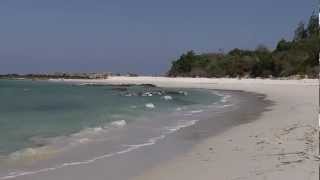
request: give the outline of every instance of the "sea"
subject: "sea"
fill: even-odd
[[[213,90],[177,88],[160,88],[151,84],[135,85],[130,84],[114,85],[104,85],[87,83],[72,83],[25,80],[0,80],[0,179],[8,179],[29,174],[75,165],[92,163],[97,160],[129,152],[147,146],[151,146],[172,133],[195,124],[201,120],[201,114],[226,106],[226,95]],[[33,169],[37,163],[44,160],[53,159],[63,153],[68,154],[63,160],[53,161],[50,166]],[[102,147],[86,153],[80,153],[87,151],[88,146]]]

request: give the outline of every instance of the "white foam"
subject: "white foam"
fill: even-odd
[[[69,135],[71,136],[66,136],[56,137],[51,140],[50,138],[49,146],[57,147],[56,149],[62,150],[67,149],[71,147],[77,146],[81,144],[84,144],[95,141],[101,141],[100,136],[101,138],[101,135],[108,132],[109,128],[108,126],[103,127],[97,126],[99,127],[87,128],[86,128],[76,133]]]
[[[155,108],[155,105],[151,103],[149,103],[145,104],[145,107],[148,108],[152,109]]]
[[[166,127],[162,134],[159,136],[151,138],[146,142],[140,144],[124,145],[126,148],[123,150],[106,154],[82,161],[70,162],[66,162],[52,167],[46,168],[41,169],[33,171],[26,171],[22,172],[20,171],[12,172],[6,176],[0,177],[1,180],[16,178],[22,176],[31,175],[55,170],[70,166],[83,165],[93,163],[96,161],[114,156],[119,155],[142,148],[146,146],[150,146],[156,143],[160,140],[165,138],[167,134],[169,134],[184,128],[194,125],[194,124],[200,120],[179,120],[175,126]],[[106,128],[98,127],[95,128],[88,128],[74,135],[77,139],[79,143],[87,143],[92,139],[90,139],[85,136],[106,131]],[[122,127],[127,124],[125,120],[115,121],[110,123],[111,126]],[[26,152],[32,155],[38,154],[35,150],[31,149]],[[153,103],[149,103],[150,107],[154,107]],[[147,108],[147,103],[146,106]]]
[[[83,165],[92,163],[98,160],[99,160],[111,157],[117,155],[119,155],[130,152],[134,150],[139,149],[145,146],[149,146],[154,144],[159,140],[165,138],[165,135],[160,135],[160,136],[152,138],[149,139],[146,143],[131,145],[122,145],[129,148],[117,152],[105,154],[101,156],[95,157],[91,159],[83,161],[73,162],[69,162],[58,165],[50,168],[46,168],[34,171],[18,172],[12,172],[10,173],[6,176],[0,177],[1,180],[16,178],[21,176],[37,174],[39,173],[51,171],[59,169],[70,166]]]
[[[226,104],[221,107],[229,107],[234,105],[232,104]]]
[[[171,96],[167,95],[162,97],[164,98],[162,99],[167,100],[172,100],[173,98]]]
[[[143,96],[149,96],[149,97],[153,96],[152,93],[148,92],[146,92],[141,95]]]
[[[149,146],[154,144],[159,140],[163,139],[167,136],[163,135],[159,135],[161,136],[151,138],[145,143],[140,144],[128,145],[123,145],[123,146],[128,147],[130,148],[126,148],[128,149],[115,153],[117,154],[121,154],[125,153],[141,148],[145,146]]]
[[[119,127],[117,128],[125,126],[127,123],[125,120],[117,120],[119,121],[114,121],[109,124],[114,127]]]
[[[166,127],[164,128],[170,133],[180,130],[180,129],[188,127],[193,125],[199,121],[200,120],[179,120],[177,125],[176,126]]]
[[[108,130],[102,127],[95,127],[93,128],[88,128],[84,129],[77,133],[75,133],[70,136],[74,137],[85,137],[99,134],[107,131]]]
[[[183,107],[177,107],[176,110],[177,111],[187,110],[187,107],[185,106],[181,106]]]
[[[22,161],[20,160],[29,161],[36,160],[45,158],[57,152],[57,151],[47,146],[42,146],[44,147],[32,148],[28,148],[17,151],[12,153],[8,156],[8,160],[12,162],[13,161]]]
[[[232,96],[230,95],[223,94],[215,91],[211,93],[219,96],[222,97],[220,101],[220,102],[224,103],[228,102],[228,99]]]
[[[96,127],[92,129],[94,130],[93,131],[96,133],[103,131],[103,128],[101,127]]]
[[[228,102],[228,99],[232,96],[228,95],[227,95],[223,96],[223,98],[221,100],[222,103],[224,103]]]
[[[194,110],[190,111],[191,114],[195,114],[203,112],[203,110]]]
[[[188,94],[188,92],[184,91],[179,91],[179,93],[184,95],[187,96]]]
[[[87,143],[91,141],[89,138],[80,138],[82,139],[78,139],[78,142],[82,144],[83,144]]]
[[[97,83],[80,83],[79,86],[83,86],[92,85],[97,85]]]
[[[18,160],[22,158],[23,157],[28,156],[32,156],[36,154],[36,150],[32,148],[28,148],[20,151],[17,151],[9,155],[9,159],[12,160]]]
[[[51,171],[59,169],[70,166],[82,165],[94,163],[95,161],[111,157],[116,155],[120,155],[126,153],[139,149],[143,147],[152,145],[156,143],[158,141],[165,138],[165,134],[169,134],[181,129],[184,128],[194,125],[195,123],[199,121],[200,120],[180,120],[179,122],[178,120],[178,125],[171,127],[166,127],[167,132],[157,137],[150,138],[147,142],[139,144],[129,145],[122,145],[129,148],[124,149],[124,150],[112,153],[105,154],[101,156],[95,157],[91,159],[83,161],[73,162],[69,162],[58,165],[55,166],[50,168],[46,168],[34,171],[18,172],[12,172],[10,173],[6,176],[0,177],[1,180],[16,178],[21,176],[37,174],[39,173]]]

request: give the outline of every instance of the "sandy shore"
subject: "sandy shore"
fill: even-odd
[[[270,80],[248,79],[241,80],[235,79],[180,78],[144,77],[112,77],[105,80],[63,80],[69,82],[113,84],[144,84],[148,83],[166,87],[185,87],[215,89],[238,90],[262,94],[274,103],[269,109],[258,116],[253,116],[256,120],[249,123],[241,123],[218,134],[208,136],[197,143],[189,150],[178,154],[151,166],[149,159],[156,159],[162,147],[166,147],[163,151],[174,151],[176,147],[157,145],[151,147],[159,150],[149,151],[137,151],[135,155],[116,160],[110,159],[96,163],[89,167],[80,167],[72,169],[63,169],[38,176],[30,176],[20,177],[24,179],[87,179],[116,179],[102,169],[113,169],[118,174],[125,174],[130,172],[120,172],[118,165],[122,168],[120,161],[127,162],[133,161],[144,165],[144,170],[135,175],[135,180],[160,180],[173,179],[180,180],[193,179],[210,180],[214,179],[221,180],[239,180],[246,179],[259,180],[272,179],[311,180],[318,179],[318,137],[317,132],[318,120],[318,103],[319,99],[318,92],[318,80]],[[241,112],[231,118],[238,120],[243,118]],[[127,167],[132,171],[140,165]],[[179,147],[190,145],[181,143]],[[180,141],[175,141],[171,144],[180,143]],[[188,134],[187,130],[182,130],[182,135],[184,131]],[[246,113],[245,118],[250,118]]]
[[[318,81],[305,79],[303,80],[292,80],[230,79],[185,78],[139,77],[112,77],[106,80],[93,80],[87,81],[91,83],[125,84],[130,83],[134,84],[149,83],[167,87],[190,87],[214,89],[239,90],[250,92],[265,94],[267,98],[275,103],[269,111],[264,112],[258,120],[250,123],[234,127],[218,135],[208,138],[189,152],[150,169],[136,178],[143,180],[152,179],[156,180],[171,179],[235,179],[298,179],[318,179],[318,160],[316,156],[318,151],[317,141],[318,98]]]

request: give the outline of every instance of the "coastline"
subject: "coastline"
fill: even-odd
[[[238,112],[224,114],[220,119],[228,118],[224,115],[229,115],[231,120],[237,120],[235,124],[227,125],[228,128],[218,127],[212,127],[212,121],[203,121],[175,133],[169,138],[165,139],[159,143],[127,154],[120,159],[112,159],[102,160],[90,166],[79,166],[41,173],[37,175],[24,176],[15,179],[88,179],[130,179],[139,179],[210,179],[214,178],[221,179],[286,179],[292,176],[297,179],[312,179],[318,174],[315,168],[317,163],[314,157],[317,153],[317,134],[315,130],[317,126],[318,100],[318,80],[273,80],[245,79],[241,80],[235,79],[180,78],[146,77],[114,77],[103,80],[64,80],[62,81],[73,83],[131,84],[153,84],[163,87],[172,87],[218,89],[245,92],[232,92],[241,94],[245,101]],[[271,100],[274,104],[270,107],[269,104]],[[239,119],[243,119],[243,123],[239,123]],[[261,102],[253,99],[260,98]],[[219,120],[219,117],[211,118]],[[256,104],[262,102],[267,104]],[[267,100],[263,100],[265,95]]]
[[[301,80],[291,80],[282,82],[279,80],[261,80],[257,83],[260,80],[227,80],[225,81],[213,80],[217,83],[213,85],[206,85],[215,88],[237,90],[241,90],[265,94],[267,98],[275,103],[269,111],[265,111],[257,120],[250,123],[237,126],[222,133],[217,136],[210,137],[192,150],[192,151],[169,162],[158,166],[134,179],[140,180],[153,179],[200,179],[238,179],[236,180],[249,179],[255,180],[262,179],[298,179],[313,180],[319,178],[319,160],[316,156],[318,155],[318,109],[319,91],[318,80],[309,81]],[[237,83],[231,84],[232,81]]]

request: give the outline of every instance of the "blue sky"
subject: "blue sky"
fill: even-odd
[[[145,74],[158,74],[165,73],[170,66],[171,61],[179,57],[181,53],[192,49],[199,53],[216,51],[221,48],[227,51],[235,47],[244,48],[254,48],[260,44],[265,44],[272,49],[280,38],[292,39],[293,31],[300,20],[306,21],[316,6],[317,0],[209,0],[76,0],[0,0],[0,73],[19,73],[60,72],[64,71],[75,72],[105,71],[118,72],[131,72]]]

